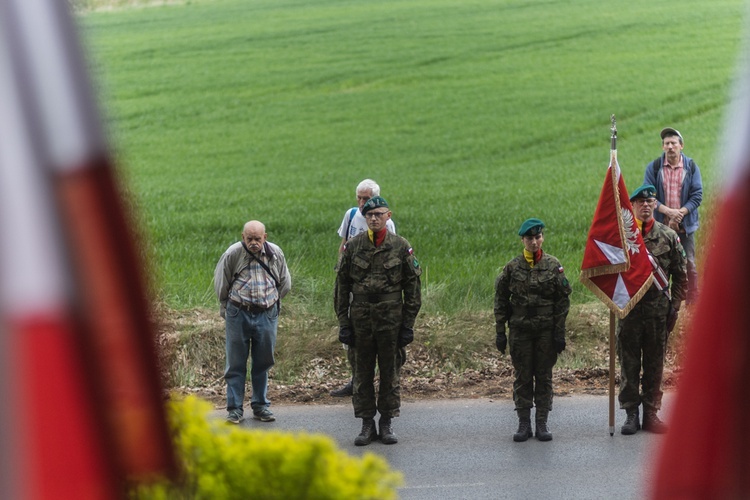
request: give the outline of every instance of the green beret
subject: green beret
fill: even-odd
[[[540,219],[534,218],[529,218],[522,224],[518,232],[519,236],[534,236],[541,233],[545,225]]]
[[[380,196],[376,196],[369,199],[362,207],[361,212],[364,215],[369,211],[376,208],[383,207],[387,208],[388,204],[386,200]]]
[[[630,197],[631,202],[637,199],[641,199],[656,198],[656,189],[653,185],[649,184],[644,184],[635,190]]]

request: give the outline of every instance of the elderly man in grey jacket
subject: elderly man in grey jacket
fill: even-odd
[[[251,357],[251,383],[252,387],[251,406],[254,418],[266,422],[274,421],[275,417],[269,409],[270,402],[267,398],[268,372],[273,365],[280,301],[291,290],[291,279],[281,247],[267,241],[265,226],[260,221],[248,221],[242,230],[242,240],[235,243],[226,250],[217,264],[214,274],[214,285],[216,294],[221,306],[221,316],[225,318],[226,332],[226,366],[224,375],[227,385],[227,422],[238,424],[242,420],[248,356]]]

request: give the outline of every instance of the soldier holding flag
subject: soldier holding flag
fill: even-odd
[[[661,389],[666,342],[668,334],[667,321],[670,310],[670,300],[660,287],[659,282],[655,280],[644,296],[633,308],[627,316],[618,322],[616,337],[616,349],[621,368],[620,392],[618,397],[621,408],[626,410],[627,418],[621,429],[622,435],[633,435],[640,429],[658,433],[666,433],[666,425],[658,418],[657,413],[660,408],[663,393]],[[635,190],[630,198],[645,245],[652,257],[657,274],[671,278],[671,307],[679,311],[681,302],[685,299],[687,282],[686,256],[677,233],[654,219],[654,211],[656,204],[656,188],[646,183]],[[644,411],[642,425],[639,419],[639,407],[642,403]],[[639,379],[641,387],[639,392]]]

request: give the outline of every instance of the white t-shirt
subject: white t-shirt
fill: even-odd
[[[357,206],[346,212],[341,225],[338,230],[338,235],[347,241],[357,235],[368,230],[368,226],[364,217],[361,213]],[[395,225],[390,218],[386,223],[386,227],[389,232],[396,234]],[[353,209],[355,215],[351,215]]]

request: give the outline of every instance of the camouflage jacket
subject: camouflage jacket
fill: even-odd
[[[571,286],[558,259],[545,253],[532,269],[522,253],[506,264],[497,278],[495,284],[495,299],[494,310],[497,331],[504,330],[506,321],[514,329],[531,332],[552,329],[555,337],[564,338],[565,330],[565,320],[569,310]]]
[[[662,269],[670,279],[672,300],[682,301],[686,298],[687,284],[686,257],[677,233],[664,224],[654,221],[653,227],[643,238],[646,246],[649,251],[656,259]],[[653,284],[646,295],[635,307],[637,307],[642,303],[655,302],[666,310],[667,300],[663,293],[657,289]]]
[[[402,325],[412,328],[421,305],[421,289],[420,276],[422,271],[409,243],[402,237],[389,232],[380,246],[376,247],[369,238],[368,233],[364,232],[349,240],[346,244],[338,266],[335,291],[334,306],[340,326],[349,326],[349,317],[350,293],[373,296],[398,292],[403,292],[402,315]]]

